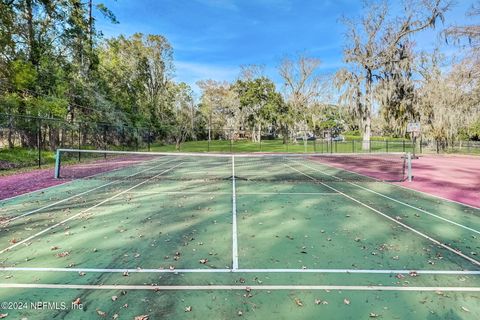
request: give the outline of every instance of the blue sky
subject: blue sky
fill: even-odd
[[[322,62],[320,71],[327,74],[333,73],[343,66],[342,51],[345,41],[344,35],[345,29],[339,20],[343,15],[350,18],[360,16],[362,8],[361,1],[352,0],[167,0],[105,0],[104,2],[116,15],[121,24],[113,25],[98,16],[97,26],[107,37],[116,36],[121,34],[130,35],[136,32],[165,35],[174,48],[176,71],[176,80],[188,83],[198,92],[194,82],[202,79],[233,80],[239,75],[240,65],[253,64],[261,64],[266,66],[266,74],[279,83],[276,68],[283,57],[305,51],[307,55],[319,58]],[[416,37],[417,48],[432,49],[438,42],[443,46],[442,50],[449,55],[456,51],[455,47],[448,46],[438,37],[436,31],[426,31]],[[465,13],[473,1],[459,0],[447,15],[445,25],[466,23]]]

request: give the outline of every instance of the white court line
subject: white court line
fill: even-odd
[[[62,183],[44,188],[37,190],[35,190],[21,194],[16,195],[8,198],[0,199],[0,203],[6,201],[7,201],[23,196],[27,196],[37,192],[43,191],[57,187],[58,187],[73,183],[73,182],[78,181],[74,179],[72,180],[66,181]],[[105,173],[106,172],[100,172],[102,173],[93,174],[84,178],[84,179],[91,178],[98,175]],[[124,167],[122,168],[116,169],[108,172],[112,172],[126,168]],[[156,161],[157,159],[153,160],[151,160],[144,163],[147,163],[152,161]],[[33,171],[37,170],[35,169],[36,170],[31,170]],[[44,169],[47,170],[49,169]]]
[[[235,168],[235,157],[236,156],[232,155],[232,259],[233,261],[232,266],[233,270],[238,269],[238,248],[237,227],[237,223],[236,200],[236,191]]]
[[[274,291],[275,290],[331,290],[354,291],[418,291],[423,292],[427,291],[440,292],[480,292],[480,287],[423,287],[379,286],[367,286],[317,285],[254,285],[250,286],[240,285],[104,285],[85,285],[63,284],[41,284],[1,283],[0,288],[14,288],[37,289],[69,289],[92,290],[152,290],[156,291],[191,290],[266,290]]]
[[[218,192],[202,191],[194,192],[196,191],[191,192],[187,191],[158,191],[160,192],[152,191],[132,191],[127,194],[143,194],[147,195],[166,194],[183,195],[181,194],[192,195],[231,195],[231,192]],[[332,192],[236,192],[236,195],[339,195],[338,193]]]
[[[0,225],[4,225],[26,216],[30,215],[59,204],[91,192],[109,185],[115,184],[119,183],[123,181],[127,178],[135,176],[139,174],[156,168],[162,165],[173,161],[173,159],[166,162],[162,162],[161,164],[154,166],[138,172],[134,174],[130,175],[123,179],[110,182],[93,188],[83,192],[58,201],[50,204],[28,212],[22,214],[18,216],[13,217],[10,219],[0,222]],[[37,190],[38,191],[45,190],[43,189]],[[125,169],[124,167],[120,169]]]
[[[133,186],[106,199],[87,209],[83,210],[76,214],[68,218],[45,229],[31,236],[8,247],[0,251],[0,255],[7,251],[33,239],[40,235],[41,235],[75,218],[80,215],[90,211],[95,208],[109,201],[114,199],[127,192],[137,187],[142,185],[155,178],[183,164],[183,162],[178,164],[165,170],[160,173],[141,182]]]
[[[151,273],[155,274],[160,273],[172,273],[176,274],[183,273],[322,273],[327,274],[331,273],[338,274],[410,274],[412,271],[418,274],[433,275],[480,275],[480,271],[466,270],[425,270],[385,269],[234,269],[173,269],[163,269],[117,268],[77,268],[33,267],[0,267],[0,272],[10,271],[15,272],[72,272],[76,273],[80,272],[93,273]]]
[[[478,266],[480,266],[480,262],[464,254],[459,251],[454,249],[447,245],[442,243],[423,233],[399,221],[376,209],[348,195],[342,192],[337,189],[326,184],[303,172],[287,164],[284,164],[288,167],[308,177],[313,180],[318,182],[323,185],[343,195],[347,198],[375,212],[413,232],[425,238],[447,250],[452,252],[457,255],[469,261]]]
[[[320,173],[334,178],[340,181],[346,182],[352,185],[367,191],[383,197],[390,200],[408,207],[436,218],[449,223],[465,229],[475,233],[480,234],[480,231],[466,226],[435,214],[420,208],[414,206],[404,202],[390,197],[386,195],[370,189],[349,181],[346,181],[334,175],[329,174],[325,172],[302,163],[298,163],[304,166]],[[327,165],[325,166],[332,167]]]

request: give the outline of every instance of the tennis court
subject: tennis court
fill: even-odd
[[[80,318],[137,319],[214,319],[251,318],[264,319],[327,318],[358,319],[378,318],[387,319],[480,319],[480,228],[479,209],[409,190],[388,182],[409,179],[409,157],[405,154],[296,155],[266,154],[184,154],[59,150],[56,173],[65,184],[0,201],[0,301],[65,302],[67,308],[2,308],[12,319],[76,319]]]

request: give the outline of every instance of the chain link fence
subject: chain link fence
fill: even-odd
[[[46,118],[18,115],[0,114],[0,170],[22,167],[41,166],[53,162],[53,151],[59,148],[86,149],[125,150],[148,150],[155,136],[149,128],[126,126],[92,122],[70,122],[60,119]]]
[[[151,151],[220,152],[254,152],[271,153],[278,152],[301,153],[376,153],[409,152],[416,153],[439,152],[480,154],[480,142],[470,141],[459,141],[446,145],[434,141],[420,140],[415,144],[410,139],[373,139],[364,142],[360,139],[345,139],[340,135],[336,135],[327,130],[317,132],[270,127],[262,130],[243,130],[217,127],[210,129],[203,127],[196,127],[183,131],[175,128],[169,133],[156,131],[151,128],[92,122],[71,122],[61,119],[5,114],[0,113],[0,170],[49,165],[54,163],[54,151],[59,148],[137,151]]]

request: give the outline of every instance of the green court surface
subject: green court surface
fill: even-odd
[[[150,159],[138,164],[103,173],[92,178],[74,180],[65,184],[0,202],[0,314],[8,314],[7,319],[131,319],[146,314],[151,319],[372,319],[480,319],[480,213],[478,209],[436,198],[387,183],[370,180],[358,181],[347,179],[353,174],[314,160],[252,161],[245,157],[200,157],[171,155]],[[39,302],[51,303],[35,309]]]

